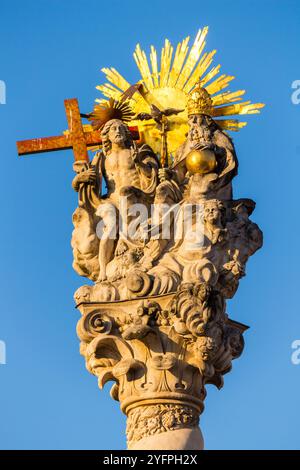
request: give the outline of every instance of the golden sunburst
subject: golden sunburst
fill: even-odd
[[[186,38],[176,46],[176,52],[167,38],[160,54],[160,65],[156,49],[152,45],[150,52],[150,61],[138,43],[134,53],[134,58],[142,78],[137,83],[142,85],[139,89],[129,100],[130,106],[135,114],[149,111],[149,107],[152,103],[160,109],[171,108],[181,108],[186,110],[189,95],[201,79],[201,85],[208,92],[212,99],[212,116],[224,130],[237,131],[248,124],[233,117],[238,115],[257,114],[264,104],[260,103],[253,104],[249,101],[241,101],[241,97],[245,94],[245,90],[239,90],[232,92],[226,89],[235,77],[220,73],[220,65],[211,67],[216,50],[209,52],[204,52],[208,27],[198,30],[194,43],[189,51],[190,36]],[[113,67],[101,69],[106,76],[107,82],[96,87],[105,97],[120,101],[122,94],[132,85]],[[187,122],[187,110],[179,115],[170,117],[170,131],[168,135],[169,152],[173,152],[183,143],[188,129]],[[142,137],[154,150],[159,152],[161,136],[154,120],[144,122],[131,120],[128,125],[137,126]],[[107,100],[101,99],[96,99],[97,103],[102,104]],[[218,119],[223,116],[226,119]]]
[[[93,112],[89,115],[88,119],[92,122],[92,127],[97,130],[101,129],[106,122],[112,119],[120,119],[126,123],[130,121],[134,115],[134,114],[128,103],[128,102],[117,101],[110,97],[109,101],[102,102],[95,105]]]

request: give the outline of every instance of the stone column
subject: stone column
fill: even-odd
[[[184,285],[176,294],[161,295],[150,299],[143,298],[126,301],[112,302],[91,302],[86,300],[84,287],[77,291],[75,299],[82,316],[78,323],[77,331],[81,342],[81,353],[85,358],[88,370],[98,377],[98,384],[101,389],[107,381],[114,381],[110,394],[112,398],[120,401],[120,407],[127,417],[127,449],[146,449],[150,450],[163,449],[194,450],[203,449],[203,439],[199,426],[199,417],[204,407],[203,403],[206,395],[205,386],[209,382],[221,389],[223,382],[222,375],[231,369],[231,361],[240,355],[243,349],[243,341],[242,334],[247,327],[239,323],[229,320],[225,312],[225,302],[223,296],[205,283]]]

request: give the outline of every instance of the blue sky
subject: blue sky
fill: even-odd
[[[201,424],[207,449],[299,449],[299,411],[300,367],[291,363],[291,343],[300,337],[299,276],[299,243],[300,107],[291,103],[291,83],[300,78],[299,57],[300,2],[291,0],[213,1],[191,0],[187,2],[175,0],[143,2],[133,1],[25,0],[12,2],[1,0],[0,79],[5,81],[7,89],[7,105],[0,105],[0,139],[2,220],[0,233],[1,261],[0,277],[1,293],[0,338],[7,345],[7,365],[0,365],[0,449],[125,449],[125,419],[109,395],[109,387],[100,393],[96,379],[87,372],[79,352],[75,328],[80,313],[74,309],[73,293],[83,282],[72,269],[70,241],[72,228],[71,215],[76,206],[76,194],[71,190],[72,152],[57,152],[18,159],[15,142],[20,139],[56,135],[66,128],[63,99],[77,97],[83,112],[90,111],[97,93],[95,86],[102,81],[100,67],[115,66],[133,82],[138,77],[132,54],[137,41],[147,48],[153,43],[159,49],[167,36],[174,44],[188,35],[195,36],[199,27],[210,26],[207,49],[218,49],[217,58],[225,72],[236,76],[235,89],[246,88],[249,99],[266,102],[262,115],[249,117],[249,126],[233,136],[240,163],[239,175],[234,182],[234,197],[251,197],[258,204],[252,218],[264,231],[265,245],[248,263],[247,272],[234,299],[228,303],[228,314],[234,319],[250,325],[243,356],[235,362],[232,372],[225,377],[225,386],[220,392],[210,385]]]

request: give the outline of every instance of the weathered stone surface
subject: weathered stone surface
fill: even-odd
[[[122,411],[128,416],[127,436],[129,448],[138,448],[140,440],[151,436],[150,440],[143,440],[141,446],[154,441],[153,435],[188,429],[196,430],[206,393],[205,385],[210,382],[220,388],[224,382],[222,376],[231,369],[231,361],[242,353],[244,344],[242,335],[247,326],[229,320],[225,312],[225,303],[222,296],[205,284],[184,286],[178,293],[146,299],[103,303],[84,302],[78,305],[82,315],[77,328],[78,335],[81,340],[81,352],[86,360],[87,369],[98,377],[98,384],[101,389],[107,381],[115,381],[111,391],[112,398],[120,401]],[[200,445],[198,430],[192,433],[196,440],[192,439],[189,432],[175,434],[189,445]],[[158,439],[155,445],[162,446]]]
[[[77,173],[73,182],[74,189],[79,192],[79,205],[73,217],[74,227],[72,242],[74,257],[74,267],[78,273],[93,280],[94,284],[81,286],[75,293],[75,301],[82,315],[77,329],[88,370],[97,377],[100,389],[109,381],[114,381],[111,393],[112,398],[120,401],[121,410],[127,415],[127,440],[129,449],[203,449],[203,438],[198,427],[199,417],[203,410],[207,383],[222,388],[223,375],[230,371],[233,359],[239,357],[244,347],[243,333],[248,327],[229,319],[226,310],[226,299],[233,297],[238,288],[240,278],[245,275],[245,266],[248,259],[262,244],[262,232],[249,218],[256,204],[250,199],[232,199],[232,179],[237,173],[238,162],[232,141],[211,118],[200,114],[189,117],[189,131],[186,142],[177,150],[172,168],[160,168],[156,156],[147,145],[135,146],[125,123],[119,120],[108,121],[102,132],[103,152],[98,153],[91,164],[76,162],[74,169]],[[196,160],[203,158],[202,149],[214,155],[215,163],[207,167],[205,162]],[[100,195],[104,178],[107,188],[107,195]],[[144,213],[144,218],[139,218],[136,203]],[[192,151],[194,155],[187,164],[187,159]],[[122,198],[126,197],[127,206],[123,206]],[[126,231],[133,224],[134,232]]]

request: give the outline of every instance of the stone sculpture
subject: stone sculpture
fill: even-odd
[[[128,128],[121,118],[102,122],[103,150],[97,153],[92,163],[75,163],[74,189],[79,192],[79,207],[75,210],[73,239],[74,267],[78,273],[95,281],[94,285],[84,285],[75,292],[75,301],[82,314],[78,327],[82,353],[85,357],[88,370],[97,377],[101,389],[107,381],[114,381],[110,396],[120,401],[122,410],[127,416],[127,440],[129,449],[198,449],[204,446],[198,424],[206,393],[205,385],[211,383],[220,388],[223,384],[223,375],[231,369],[232,360],[240,356],[244,347],[243,333],[247,327],[230,319],[226,312],[226,300],[235,294],[249,257],[262,246],[262,232],[249,218],[256,205],[251,199],[233,199],[232,181],[239,169],[234,143],[224,129],[233,125],[231,121],[218,121],[215,117],[219,104],[225,103],[224,116],[228,114],[226,103],[237,96],[222,95],[218,100],[212,97],[200,76],[186,96],[185,109],[181,110],[182,100],[166,103],[173,106],[165,115],[175,115],[175,121],[169,123],[160,111],[166,102],[157,107],[154,90],[146,91],[148,76],[143,76],[144,88],[139,85],[135,89],[150,106],[150,113],[139,112],[132,119],[132,124],[138,123],[143,138],[139,144],[133,144]],[[180,132],[184,119],[187,133],[182,136],[171,163],[168,147]],[[150,122],[153,116],[152,132],[159,128],[162,144],[153,150],[148,143],[155,143],[144,121]],[[110,107],[109,116],[113,116],[113,108],[119,105],[113,100],[103,106]],[[101,195],[101,176],[106,180],[106,192]],[[96,228],[99,223],[105,227],[99,239]],[[95,117],[102,107],[98,105],[92,118],[99,124]],[[239,104],[232,112],[245,111]],[[131,234],[127,230],[131,223],[135,229]],[[130,94],[126,90],[120,101]],[[185,117],[178,121],[183,111]]]
[[[233,199],[233,179],[238,173],[238,160],[234,144],[228,132],[240,130],[245,124],[231,116],[258,113],[263,104],[239,101],[245,90],[224,91],[233,77],[225,75],[218,76],[220,66],[209,69],[215,52],[203,53],[207,31],[200,30],[188,55],[188,38],[178,45],[172,62],[172,45],[166,40],[161,56],[161,67],[159,71],[156,49],[151,50],[151,71],[145,53],[137,46],[134,56],[143,78],[132,86],[114,69],[104,69],[108,83],[97,87],[108,100],[99,100],[92,113],[84,116],[92,123],[82,127],[77,100],[65,101],[70,130],[63,136],[19,142],[19,154],[73,147],[75,157],[73,188],[78,194],[78,206],[74,212],[72,244],[75,272],[93,282],[82,286],[75,293],[75,303],[82,315],[77,327],[81,353],[85,358],[87,369],[97,377],[100,388],[112,380],[111,397],[120,401],[121,409],[127,416],[127,440],[129,449],[203,449],[203,439],[198,425],[206,394],[206,383],[222,388],[224,374],[230,371],[233,359],[240,357],[244,346],[243,333],[248,327],[229,318],[226,308],[226,300],[234,296],[245,271],[247,261],[262,245],[262,232],[250,218],[256,204],[250,199]],[[91,162],[88,157],[87,149],[94,146],[96,151]]]

